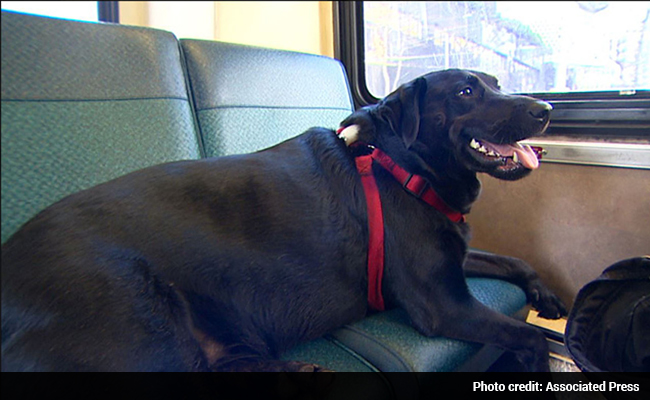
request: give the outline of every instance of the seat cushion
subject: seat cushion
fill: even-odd
[[[2,242],[39,211],[67,195],[141,168],[168,161],[200,158],[201,150],[177,40],[171,33],[152,29],[54,19],[2,11],[2,24]]]
[[[332,336],[383,372],[439,372],[462,371],[484,371],[502,354],[502,350],[481,344],[439,337],[426,337],[418,333],[411,325],[408,317],[403,310],[393,310],[375,314],[356,323],[344,327],[333,332]],[[519,287],[501,280],[482,278],[468,278],[467,282],[471,292],[480,302],[501,313],[521,319],[525,319],[526,296]]]
[[[327,336],[297,346],[285,353],[280,357],[284,360],[293,361],[302,361],[308,363],[314,363],[325,368],[336,371],[355,372],[378,372],[376,368],[361,356],[331,336]]]
[[[326,57],[301,53],[210,41],[181,39],[181,44],[185,55],[200,128],[207,156],[211,157],[233,154],[249,153],[269,147],[299,134],[311,127],[318,126],[336,129],[339,123],[353,111],[353,107],[345,73],[339,61]]]

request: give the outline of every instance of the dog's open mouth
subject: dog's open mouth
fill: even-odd
[[[544,151],[541,147],[534,147],[527,145],[523,145],[517,142],[510,144],[496,144],[483,140],[471,139],[469,146],[472,150],[486,160],[501,163],[503,168],[507,169],[522,166],[528,169],[533,170],[539,168],[539,162]]]

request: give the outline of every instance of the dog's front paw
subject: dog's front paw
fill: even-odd
[[[561,299],[554,294],[538,280],[533,282],[528,289],[528,300],[538,312],[538,316],[547,319],[558,319],[567,315],[567,309]]]

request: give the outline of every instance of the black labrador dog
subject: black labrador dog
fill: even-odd
[[[377,104],[357,111],[342,123],[344,140],[330,129],[315,128],[276,146],[254,154],[169,163],[147,168],[69,196],[39,213],[2,246],[2,371],[283,370],[313,370],[316,366],[276,360],[279,354],[293,346],[364,317],[369,312],[367,267],[369,236],[366,198],[354,157],[369,145],[382,150],[399,166],[424,178],[450,208],[466,214],[479,194],[478,171],[506,180],[520,179],[538,166],[534,151],[515,142],[543,132],[549,123],[550,104],[527,97],[500,93],[495,77],[462,69],[429,73],[399,88]],[[465,275],[497,276],[520,285],[543,317],[556,318],[566,313],[561,301],[544,286],[530,267],[518,259],[468,252],[466,222],[454,221],[405,190],[390,173],[376,163],[372,167],[381,199],[385,229],[385,266],[381,288],[385,308],[403,307],[418,332],[497,345],[514,352],[533,371],[548,371],[547,345],[542,332],[487,308],[469,294]]]

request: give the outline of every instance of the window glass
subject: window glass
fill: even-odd
[[[13,11],[52,17],[78,20],[96,22],[98,21],[98,8],[97,1],[2,1],[1,6],[3,10]]]
[[[529,1],[494,1],[376,2],[364,2],[365,48],[365,71],[368,90],[377,98],[383,97],[401,84],[427,72],[449,68],[475,69],[497,76],[504,91],[514,93],[614,91],[628,92],[650,88],[650,2],[602,1]]]

